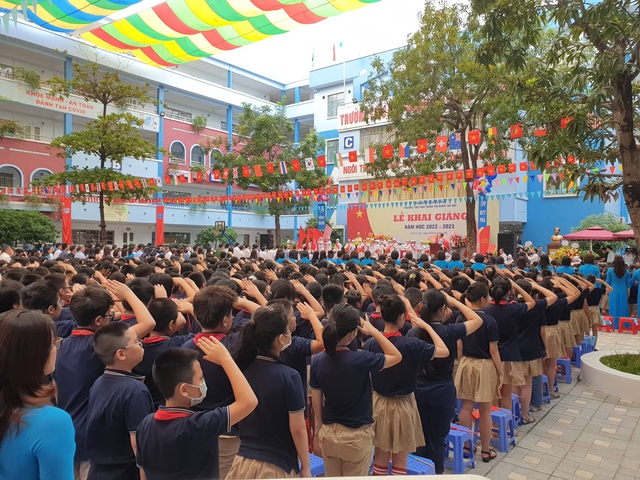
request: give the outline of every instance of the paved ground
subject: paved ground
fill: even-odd
[[[492,480],[557,480],[562,479],[625,480],[640,479],[640,404],[602,393],[579,381],[579,370],[574,369],[572,385],[559,384],[561,398],[543,406],[543,410],[532,415],[537,421],[531,425],[519,427],[517,446],[505,454],[498,454],[497,459],[486,464],[482,462],[478,451],[476,458],[476,470],[468,469],[466,473],[483,475]],[[640,335],[609,333],[600,332],[597,346],[598,350],[640,350]]]

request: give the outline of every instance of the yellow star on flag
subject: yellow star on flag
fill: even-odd
[[[357,211],[357,218],[361,218],[363,214],[363,212],[361,211]]]

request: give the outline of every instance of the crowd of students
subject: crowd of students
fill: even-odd
[[[512,392],[520,396],[524,425],[535,421],[530,412],[539,409],[539,380],[544,372],[554,384],[556,359],[568,355],[584,334],[597,334],[601,298],[616,292],[616,282],[632,283],[616,258],[604,281],[590,256],[578,270],[556,272],[544,254],[535,264],[520,256],[514,268],[477,254],[472,264],[455,258],[386,254],[322,252],[317,255],[269,259],[257,254],[237,258],[231,249],[221,255],[199,248],[168,258],[147,254],[127,259],[91,254],[84,259],[9,254],[0,266],[0,478],[41,479],[241,479],[310,476],[309,451],[322,455],[327,476],[367,476],[373,464],[373,475],[386,475],[391,461],[392,475],[405,475],[409,452],[433,460],[437,474],[444,471],[445,439],[456,416],[456,399],[462,400],[458,423],[471,428],[473,408],[479,408],[480,458],[486,463],[497,457],[490,445],[492,404],[511,409]],[[473,456],[476,447],[467,444],[466,453]]]

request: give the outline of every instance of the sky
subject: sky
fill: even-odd
[[[417,29],[419,24],[418,15],[424,7],[424,0],[383,0],[377,3],[327,19],[317,24],[308,26],[218,55],[215,58],[281,82],[288,83],[308,78],[309,72],[312,68],[312,55],[314,59],[314,68],[321,68],[333,63],[333,45],[336,44],[336,61],[349,60],[399,47],[405,45],[407,37]]]

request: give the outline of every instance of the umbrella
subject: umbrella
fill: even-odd
[[[592,240],[608,241],[612,241],[616,239],[613,233],[608,231],[601,227],[595,226],[584,230],[565,235],[563,239],[567,240],[590,241],[590,249],[592,249]]]
[[[630,240],[635,238],[634,231],[632,230],[629,230],[625,231],[617,232],[613,234],[616,239],[625,240]]]

